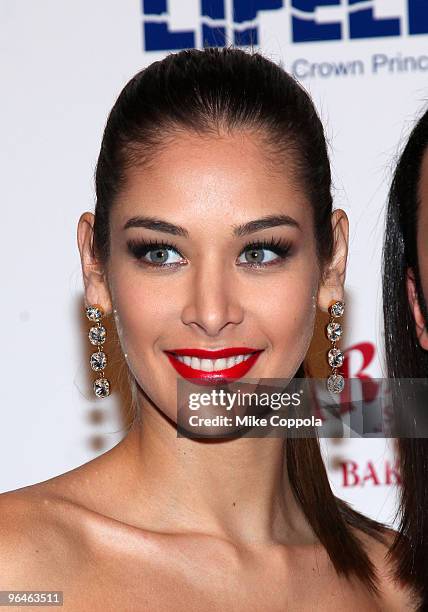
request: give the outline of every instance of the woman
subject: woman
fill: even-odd
[[[239,50],[211,48],[174,53],[137,74],[123,89],[108,118],[96,171],[96,214],[84,213],[79,221],[78,236],[87,306],[98,305],[114,317],[124,355],[134,382],[138,409],[128,434],[117,446],[96,459],[61,476],[1,496],[1,588],[63,589],[65,610],[368,610],[413,610],[409,591],[392,583],[385,558],[391,538],[390,530],[354,511],[332,494],[317,439],[243,438],[207,441],[176,437],[178,350],[203,351],[208,363],[189,362],[194,371],[211,366],[213,352],[227,348],[240,354],[249,349],[259,356],[247,373],[258,378],[304,377],[304,360],[313,334],[316,304],[326,312],[332,301],[343,300],[348,234],[348,220],[343,210],[332,210],[330,169],[322,126],[308,94],[282,69],[259,54]],[[108,393],[105,383],[100,383],[98,393]]]
[[[428,278],[426,232],[428,221],[428,110],[414,127],[398,162],[389,194],[383,260],[383,292],[386,360],[389,379],[428,378],[428,337],[427,333],[428,315],[427,305],[428,295]],[[421,610],[428,610],[428,489],[426,483],[428,472],[428,440],[424,437],[404,438],[397,438],[403,483],[401,490],[400,507],[400,527],[391,552],[396,563],[398,576],[419,590],[422,598]],[[426,435],[417,421],[414,434]],[[403,410],[403,405],[397,401],[396,406],[398,418]],[[420,419],[426,411],[425,406],[421,406]],[[398,384],[395,389],[398,395]]]

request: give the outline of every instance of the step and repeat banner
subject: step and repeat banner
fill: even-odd
[[[385,373],[383,357],[380,262],[387,191],[397,154],[418,115],[424,110],[428,94],[428,0],[90,0],[0,0],[2,95],[0,101],[2,238],[0,242],[2,274],[1,458],[0,491],[12,490],[71,470],[117,444],[125,433],[127,416],[126,373],[118,355],[121,390],[103,401],[92,396],[88,357],[88,324],[83,311],[83,288],[76,238],[77,221],[82,211],[94,209],[94,171],[107,114],[123,86],[138,70],[174,51],[192,47],[235,45],[244,48],[254,47],[292,73],[312,95],[326,129],[333,171],[335,207],[345,209],[351,225],[346,290],[347,310],[345,324],[346,373],[350,377],[382,377]],[[376,439],[322,440],[322,446],[334,491],[374,518],[392,523],[399,484],[393,440]]]

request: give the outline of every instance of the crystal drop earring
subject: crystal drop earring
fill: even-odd
[[[344,353],[336,347],[336,343],[342,335],[343,330],[341,324],[335,321],[335,319],[342,316],[344,312],[344,302],[340,301],[335,301],[329,306],[330,320],[326,328],[327,337],[331,341],[332,345],[327,354],[328,362],[332,369],[332,371],[327,380],[327,388],[330,392],[339,393],[343,390],[345,383],[344,377],[336,371],[343,365],[344,357]]]
[[[107,355],[101,350],[106,338],[106,328],[101,324],[104,314],[102,307],[96,304],[86,307],[85,311],[88,319],[92,322],[96,324],[89,329],[88,336],[91,344],[97,347],[97,351],[90,356],[90,366],[95,372],[99,373],[99,377],[94,381],[93,388],[95,395],[99,398],[106,398],[110,393],[110,383],[104,376],[104,370],[107,364]]]

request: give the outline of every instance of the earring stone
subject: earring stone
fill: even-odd
[[[344,306],[345,306],[344,302],[339,301],[335,301],[330,307],[330,312],[331,316],[336,317],[340,317],[343,315],[344,311]]]
[[[344,356],[343,352],[336,348],[334,348],[328,351],[328,360],[331,367],[337,368],[343,366]]]
[[[107,358],[105,353],[101,351],[92,354],[90,358],[90,362],[91,368],[95,371],[103,371],[105,368],[107,364]]]
[[[89,320],[94,322],[98,322],[103,318],[104,312],[103,314],[103,310],[100,306],[96,305],[93,305],[95,306],[88,306],[86,309],[86,315]]]
[[[105,327],[100,324],[99,325],[91,327],[89,331],[88,335],[90,342],[94,345],[100,345],[104,343],[106,338],[106,331]]]
[[[339,340],[342,334],[342,327],[340,323],[334,322],[332,322],[327,325],[327,335],[329,339],[330,340],[334,342],[335,341]]]

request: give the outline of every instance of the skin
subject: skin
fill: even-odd
[[[111,256],[104,268],[91,253],[93,215],[85,212],[79,220],[78,236],[87,304],[100,304],[107,314],[115,314],[120,340],[129,367],[142,390],[138,398],[143,416],[116,447],[92,461],[53,479],[0,496],[0,572],[9,588],[64,589],[65,610],[189,610],[196,609],[213,611],[354,610],[412,610],[405,596],[390,580],[384,558],[386,547],[359,533],[379,574],[382,596],[375,599],[360,583],[339,578],[293,496],[284,465],[284,441],[278,438],[223,440],[207,444],[195,439],[177,438],[175,423],[176,374],[162,350],[177,347],[217,348],[244,345],[266,349],[247,376],[274,378],[294,376],[308,349],[314,328],[316,305],[325,312],[332,300],[343,300],[349,224],[344,210],[335,210],[331,218],[334,235],[334,253],[323,278],[317,263],[311,207],[286,164],[280,173],[268,166],[256,136],[237,134],[214,138],[180,135],[156,159],[155,167],[134,169],[111,215]],[[148,269],[127,252],[127,240],[141,237],[174,240],[186,265],[174,270]],[[273,236],[285,238],[293,243],[290,257],[282,264],[259,270],[237,265],[247,241]],[[278,212],[293,217],[301,228],[282,226],[261,230],[246,238],[231,236],[232,226]],[[187,228],[190,237],[169,236],[144,228],[122,229],[127,220],[140,214],[153,215]]]
[[[419,195],[419,203],[417,234],[417,246],[418,258],[422,289],[426,303],[428,303],[428,250],[426,242],[426,238],[428,230],[428,150],[424,155],[421,167],[419,185],[418,189]],[[427,326],[428,322],[426,321],[418,299],[414,272],[412,268],[409,268],[407,274],[407,290],[409,302],[412,310],[414,319],[416,332],[420,345],[423,349],[428,350],[428,333]]]

